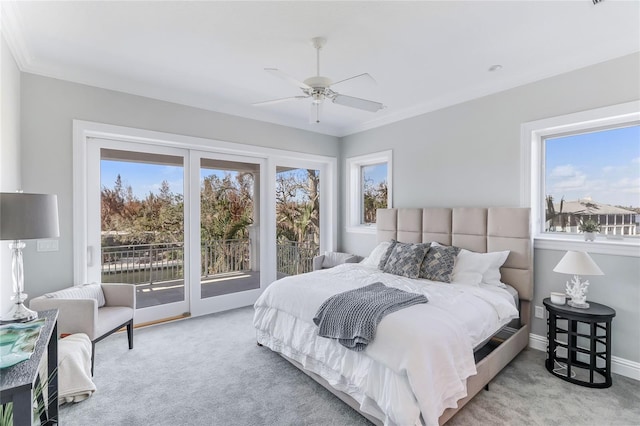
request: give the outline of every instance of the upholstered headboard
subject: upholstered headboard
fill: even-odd
[[[510,254],[501,270],[502,281],[516,288],[522,301],[531,301],[533,297],[533,257],[529,208],[516,208],[490,207],[488,208],[424,208],[378,209],[377,214],[377,238],[379,242],[395,239],[399,241],[412,243],[436,241],[445,245],[451,245],[482,253],[486,252],[510,250]],[[528,323],[526,316],[524,320]]]

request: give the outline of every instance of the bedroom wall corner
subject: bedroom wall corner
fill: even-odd
[[[1,93],[0,110],[0,127],[1,131],[0,138],[0,192],[12,192],[20,189],[20,99],[21,73],[10,50],[3,34],[0,43],[0,88]],[[10,298],[12,294],[11,259],[10,251],[6,241],[0,241],[0,315],[6,313],[12,305]]]

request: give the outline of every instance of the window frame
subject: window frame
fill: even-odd
[[[531,207],[531,222],[535,248],[562,250],[577,250],[597,253],[640,257],[640,238],[628,238],[618,239],[602,237],[593,242],[586,242],[582,234],[545,233],[543,220],[545,216],[544,189],[545,163],[544,144],[545,138],[636,124],[640,124],[640,101],[635,101],[524,123],[521,126],[521,206]]]
[[[392,208],[392,166],[393,162],[392,150],[388,150],[347,158],[345,164],[346,188],[345,198],[346,214],[346,232],[355,233],[360,233],[375,234],[377,229],[376,224],[368,224],[362,223],[363,213],[362,199],[363,193],[363,186],[362,167],[386,163],[387,167],[387,208]]]

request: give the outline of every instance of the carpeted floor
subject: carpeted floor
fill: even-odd
[[[128,351],[126,333],[116,334],[97,344],[95,372],[96,393],[85,402],[60,407],[60,425],[368,425],[366,420],[323,388],[269,349],[256,346],[252,320],[253,308],[247,308],[135,330],[134,350]],[[612,388],[601,390],[572,385],[550,375],[544,368],[545,353],[527,349],[495,378],[488,391],[483,391],[449,422],[451,426],[476,425],[640,425],[640,382],[616,375]]]

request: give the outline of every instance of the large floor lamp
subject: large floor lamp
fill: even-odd
[[[34,320],[38,317],[36,312],[29,309],[23,304],[28,295],[24,293],[23,257],[22,250],[25,246],[24,240],[43,238],[55,238],[59,236],[57,195],[24,193],[20,192],[11,193],[0,192],[0,240],[11,240],[9,247],[12,253],[12,263],[11,263],[14,294],[11,299],[14,303],[11,309],[7,314],[2,316],[2,322],[22,322]]]

